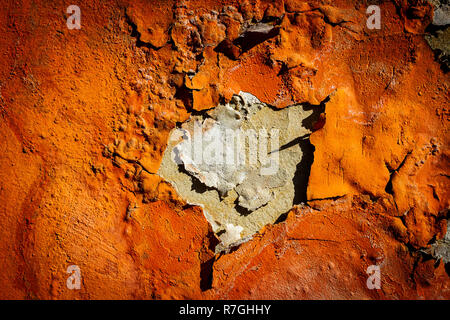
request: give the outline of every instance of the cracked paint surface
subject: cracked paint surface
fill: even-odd
[[[67,30],[65,12],[68,4],[61,1],[6,1],[1,12],[0,125],[0,274],[0,299],[450,299],[448,248],[450,153],[449,149],[448,12],[447,1],[403,0],[378,1],[382,14],[381,29],[367,29],[367,2],[356,0],[252,0],[128,1],[95,0],[82,3],[81,30]],[[207,210],[186,202],[190,188],[175,190],[174,185],[157,174],[172,144],[169,138],[174,128],[185,126],[187,131],[195,118],[218,124],[213,112],[244,91],[266,104],[256,125],[262,125],[276,108],[279,116],[302,104],[309,116],[298,110],[294,131],[303,127],[312,132],[306,141],[299,132],[292,141],[280,141],[280,155],[298,152],[298,157],[289,157],[288,168],[301,167],[287,183],[294,183],[294,200],[291,186],[269,187],[269,194],[244,187],[224,174],[230,185],[195,183],[195,196],[215,199],[214,206],[224,205],[224,210]],[[68,265],[78,265],[83,276],[81,290],[69,290],[66,285]],[[277,207],[258,221],[259,212],[277,202],[274,192],[286,187],[289,194],[282,202],[288,213]],[[380,266],[381,288],[377,291],[366,288],[368,266]],[[219,218],[222,211],[235,221],[220,220],[220,230],[214,233],[212,216]],[[252,201],[241,201],[242,210],[236,214],[239,191]],[[196,179],[182,166],[188,186]],[[234,248],[215,253],[218,243]],[[178,166],[168,174],[180,174]]]

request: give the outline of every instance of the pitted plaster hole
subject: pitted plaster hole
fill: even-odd
[[[193,117],[172,131],[158,174],[173,185],[177,191],[188,203],[201,206],[214,231],[222,241],[215,250],[219,251],[248,239],[265,225],[274,223],[280,216],[290,210],[295,202],[297,177],[303,174],[302,170],[310,170],[300,165],[304,156],[301,141],[307,138],[311,131],[303,126],[302,122],[312,114],[312,110],[306,110],[299,104],[279,110],[260,102],[256,97],[248,93],[241,92],[228,103],[219,105],[214,109]]]

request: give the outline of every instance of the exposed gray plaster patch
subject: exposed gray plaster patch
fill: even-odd
[[[275,222],[279,216],[292,208],[295,195],[294,177],[303,156],[302,150],[298,143],[291,143],[300,137],[308,135],[311,131],[302,126],[302,121],[313,113],[306,110],[300,104],[277,110],[261,102],[254,96],[248,93],[241,92],[228,103],[220,105],[202,115],[193,116],[179,127],[172,131],[158,174],[173,185],[179,195],[192,204],[202,206],[206,217],[221,240],[218,250],[225,249],[230,246],[250,237],[265,225]]]
[[[434,6],[435,7],[433,19],[433,24],[437,26],[444,26],[450,24],[450,8],[449,1],[447,0],[430,0],[430,1]]]
[[[449,263],[450,261],[450,220],[447,220],[447,230],[446,234],[444,238],[440,240],[437,240],[431,247],[431,252],[432,256],[436,259],[442,259],[444,263]]]

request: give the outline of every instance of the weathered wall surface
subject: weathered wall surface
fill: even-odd
[[[286,0],[208,1],[90,1],[81,3],[81,29],[67,29],[66,1],[4,1],[0,15],[1,47],[0,97],[0,298],[8,299],[331,299],[450,298],[448,256],[440,260],[434,245],[446,243],[449,196],[449,105],[448,50],[441,44],[449,39],[443,12],[433,21],[434,7],[426,1],[302,1]],[[171,130],[190,118],[229,100],[241,91],[250,93],[264,103],[279,109],[301,103],[313,110],[313,116],[301,124],[312,132],[307,145],[313,156],[301,164],[305,175],[296,182],[297,194],[290,213],[260,230],[251,240],[225,253],[214,253],[219,240],[199,207],[188,204],[158,173]],[[382,17],[381,29],[368,30],[366,8],[373,3],[380,6]],[[81,290],[69,290],[66,286],[68,265],[78,265],[82,275]],[[371,265],[381,266],[381,290],[368,290],[366,268]]]

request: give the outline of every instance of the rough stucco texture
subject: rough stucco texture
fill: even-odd
[[[450,299],[447,221],[449,217],[449,115],[448,39],[443,8],[432,26],[435,7],[426,1],[280,0],[104,1],[97,0],[81,2],[81,29],[67,29],[66,1],[4,1],[0,15],[0,208],[0,299]],[[221,235],[214,232],[201,207],[193,205],[177,193],[173,185],[157,174],[173,129],[219,105],[229,102],[239,92],[250,93],[274,110],[302,103],[310,116],[299,121],[309,136],[300,142],[304,156],[298,161],[302,174],[292,181],[296,190],[291,208],[262,228],[247,241],[223,252],[215,253]],[[381,29],[368,30],[366,8],[373,3],[381,8]],[[368,266],[379,265],[381,273],[381,289],[371,291],[366,285]],[[69,265],[78,265],[81,271],[81,289],[69,290],[66,285]]]

